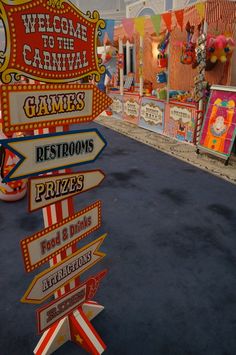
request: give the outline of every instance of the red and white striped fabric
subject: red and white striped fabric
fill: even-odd
[[[200,17],[198,12],[195,6],[195,5],[191,6],[190,6],[184,9],[184,13],[183,28],[185,28],[187,23],[190,22],[191,26],[198,26],[201,21],[201,17]]]
[[[225,23],[231,23],[235,22],[236,14],[236,5],[235,1],[221,0],[208,0],[206,4],[206,21],[208,24],[215,23],[221,20]]]

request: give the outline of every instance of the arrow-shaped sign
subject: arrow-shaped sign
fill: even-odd
[[[28,198],[29,210],[31,212],[57,202],[65,199],[82,193],[98,186],[99,186],[105,177],[104,173],[100,170],[92,170],[90,171],[53,175],[49,175],[37,177],[29,179],[28,186]]]
[[[100,237],[94,241],[79,250],[51,268],[44,271],[37,275],[33,280],[31,284],[21,300],[21,302],[26,303],[33,303],[37,304],[42,302],[52,295],[54,292],[72,280],[80,275],[105,257],[106,254],[99,251],[98,250],[107,235],[105,234]]]
[[[2,85],[0,90],[1,96],[1,101],[4,105],[2,110],[3,126],[3,130],[6,134],[15,132],[24,131],[41,128],[88,122],[94,119],[112,103],[111,99],[94,85],[90,84],[64,84],[58,85],[54,84],[46,85]]]
[[[21,241],[21,247],[24,260],[25,270],[29,272],[35,269],[48,261],[53,257],[74,244],[83,239],[101,226],[101,201],[96,201],[96,202],[73,215],[68,217],[57,223],[26,238]]]
[[[36,311],[37,316],[38,332],[41,333],[44,331],[54,323],[64,317],[70,313],[76,308],[85,302],[92,299],[95,295],[98,289],[100,282],[105,276],[107,274],[107,270],[103,270],[103,271],[94,276],[93,276],[88,279],[82,284],[78,286],[58,299],[42,307]]]
[[[41,174],[47,172],[66,168],[95,161],[106,145],[106,142],[97,129],[90,129],[86,130],[78,130],[58,133],[24,137],[0,140],[0,144],[12,151],[19,156],[20,160],[16,165],[3,180],[3,182],[7,182]]]

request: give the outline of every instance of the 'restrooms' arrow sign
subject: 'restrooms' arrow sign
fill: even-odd
[[[31,284],[23,297],[22,296],[21,302],[26,303],[33,303],[37,304],[42,302],[52,295],[54,292],[72,280],[80,275],[105,257],[106,254],[99,251],[98,250],[107,235],[105,234],[100,237],[94,241],[82,248],[78,250],[73,254],[68,257],[53,267],[46,270],[37,275],[33,280]]]
[[[88,130],[78,130],[66,132],[25,137],[15,138],[0,140],[0,144],[12,151],[20,158],[19,161],[14,168],[10,171],[8,175],[4,177],[3,182],[7,182],[29,177],[47,172],[71,167],[95,161],[105,147],[107,143],[97,129],[90,129]]]

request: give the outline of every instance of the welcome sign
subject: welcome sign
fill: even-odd
[[[3,22],[6,30],[6,36],[7,48],[5,53],[1,53],[0,57],[2,64],[0,69],[1,75],[1,80],[5,83],[10,83],[12,79],[11,74],[15,74],[17,80],[21,75],[25,75],[30,78],[46,82],[57,82],[57,83],[74,81],[90,74],[95,74],[97,81],[105,69],[102,65],[100,68],[98,57],[96,51],[96,42],[99,28],[105,28],[105,22],[101,20],[97,11],[94,11],[92,15],[89,12],[87,17],[71,3],[67,1],[59,0],[51,0],[47,1],[43,0],[27,1],[18,0],[14,1],[14,5],[9,4],[8,0],[1,0],[0,5],[0,18]]]

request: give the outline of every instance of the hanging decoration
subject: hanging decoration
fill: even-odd
[[[138,17],[134,19],[135,28],[136,30],[139,34],[139,35],[143,37],[144,35],[144,30],[145,18],[143,17]]]
[[[185,29],[186,29],[187,35],[187,41],[183,43],[182,48],[182,52],[180,60],[182,64],[188,64],[188,65],[192,64],[195,58],[195,44],[192,40],[194,32],[194,26],[191,26],[189,22],[187,22]]]
[[[161,68],[166,68],[168,64],[168,59],[167,52],[166,54],[167,48],[169,43],[170,33],[168,30],[165,35],[164,35],[162,40],[158,45],[158,54],[157,59],[158,67]]]
[[[177,22],[182,32],[183,30],[183,26],[184,10],[182,9],[180,10],[178,10],[174,12]]]
[[[122,24],[125,31],[129,39],[132,39],[134,32],[134,22],[132,18],[126,19],[128,18],[124,18],[123,20],[122,18]]]
[[[165,13],[161,15],[162,19],[164,22],[168,31],[171,31],[172,23],[172,12],[168,12],[166,13]]]
[[[151,20],[153,25],[153,27],[157,35],[158,35],[160,31],[161,21],[161,16],[162,15],[159,14],[151,16]]]

